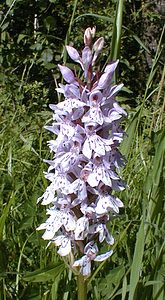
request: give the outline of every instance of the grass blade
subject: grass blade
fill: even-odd
[[[127,278],[128,277],[124,276],[122,288],[122,300],[125,300],[127,291]]]
[[[140,107],[137,112],[135,114],[130,122],[130,123],[126,131],[127,135],[127,136],[122,143],[120,148],[123,155],[127,157],[130,153],[130,151],[136,137],[136,133],[139,121],[141,109]]]
[[[110,60],[117,60],[115,59],[119,58],[120,46],[121,40],[122,22],[123,10],[123,6],[124,0],[119,0],[117,5],[116,14],[113,27],[112,41],[111,45],[111,49]]]
[[[142,268],[142,263],[144,248],[144,224],[143,219],[142,219],[139,230],[137,234],[137,236],[134,253],[133,260],[131,268],[130,281],[130,289],[129,296],[128,300],[133,300],[134,298],[135,293],[137,285],[139,280],[140,274],[140,272]]]
[[[3,233],[6,220],[7,219],[10,208],[14,202],[15,200],[15,193],[12,193],[9,201],[5,206],[2,212],[2,214],[0,218],[0,240],[4,239],[3,238]]]
[[[78,0],[75,0],[74,3],[72,14],[70,21],[69,26],[65,39],[64,49],[62,53],[63,61],[64,65],[66,63],[67,55],[66,49],[65,46],[69,44],[70,35],[74,21],[74,18],[78,2]]]
[[[98,15],[100,14],[90,13],[84,13],[86,14],[82,14],[78,16],[78,17],[74,19],[74,22],[76,22],[80,20],[81,18],[86,17],[86,16],[95,18],[108,22],[113,23],[114,21],[114,19],[110,17],[106,16]]]

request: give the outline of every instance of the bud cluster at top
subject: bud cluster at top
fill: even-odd
[[[107,228],[107,223],[111,217],[119,213],[119,208],[124,206],[122,201],[114,195],[114,191],[122,191],[125,187],[118,174],[119,168],[125,164],[122,156],[118,149],[119,145],[123,139],[124,133],[119,124],[122,117],[127,115],[125,111],[121,108],[115,99],[116,94],[121,90],[123,84],[115,85],[112,84],[112,78],[119,61],[112,62],[107,65],[102,73],[97,71],[96,64],[97,58],[104,46],[104,37],[98,39],[93,43],[93,39],[95,35],[95,28],[86,28],[84,35],[84,47],[81,54],[74,48],[70,46],[66,46],[68,54],[73,61],[80,64],[83,71],[83,79],[78,78],[76,74],[71,69],[66,66],[58,65],[66,84],[60,84],[56,91],[64,95],[64,101],[57,104],[51,104],[50,107],[53,111],[53,122],[51,126],[44,126],[54,134],[54,139],[48,141],[49,148],[54,154],[53,160],[45,160],[49,165],[48,171],[44,174],[50,183],[43,195],[38,200],[44,205],[49,205],[47,211],[48,219],[38,227],[38,230],[44,230],[43,239],[48,240],[58,247],[58,255],[72,257],[71,267],[79,270],[85,276],[89,276],[91,272],[91,261],[103,261],[112,255],[112,250],[99,255],[99,247],[101,242],[106,241],[109,245],[113,245],[114,239]]]

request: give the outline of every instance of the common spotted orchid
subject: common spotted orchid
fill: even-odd
[[[89,277],[91,273],[91,265],[92,261],[102,261],[108,259],[113,253],[112,249],[102,254],[98,254],[100,250],[100,244],[105,241],[110,248],[114,243],[114,239],[109,230],[108,224],[114,215],[119,214],[119,208],[123,207],[122,201],[115,195],[115,191],[122,191],[125,187],[118,174],[120,167],[124,165],[124,160],[118,148],[124,137],[124,132],[120,125],[120,120],[127,115],[124,109],[120,107],[115,98],[117,93],[122,89],[123,84],[113,85],[113,76],[118,64],[118,60],[107,65],[103,72],[98,71],[98,67],[96,67],[97,59],[103,49],[104,43],[104,38],[102,37],[96,40],[93,45],[92,41],[95,35],[95,28],[86,28],[84,35],[84,40],[85,46],[81,54],[73,47],[65,46],[69,56],[73,61],[79,64],[83,72],[81,79],[77,77],[76,73],[66,66],[59,65],[59,68],[66,84],[60,84],[56,91],[63,94],[64,100],[57,104],[51,104],[50,107],[53,111],[53,125],[44,127],[55,135],[53,140],[48,141],[48,145],[54,156],[52,160],[44,161],[49,164],[48,172],[45,173],[45,177],[51,182],[44,193],[38,200],[43,205],[50,205],[46,212],[49,216],[47,220],[37,228],[45,231],[42,237],[59,248],[58,252],[60,256],[72,255],[72,261],[70,266],[72,270],[79,271],[84,277]]]

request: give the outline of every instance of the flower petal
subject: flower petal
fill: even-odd
[[[88,232],[89,224],[89,222],[87,218],[86,217],[82,217],[78,219],[77,222],[75,232],[75,240],[84,240],[84,239],[86,236]]]
[[[62,218],[62,222],[65,228],[65,229],[67,232],[75,230],[76,226],[76,222],[73,216],[69,213],[64,213]]]
[[[67,238],[63,238],[65,239],[62,239],[61,245],[58,251],[57,251],[60,256],[64,256],[68,255],[71,251],[71,241]]]
[[[100,262],[105,260],[110,257],[113,253],[113,250],[111,250],[103,254],[96,256],[97,257],[93,260],[96,261]]]
[[[92,151],[91,144],[89,138],[87,138],[84,143],[82,148],[82,152],[84,155],[85,156],[89,159],[90,159],[92,155]]]

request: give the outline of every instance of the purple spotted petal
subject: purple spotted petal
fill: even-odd
[[[79,218],[76,225],[75,234],[75,240],[85,240],[83,239],[87,236],[89,225],[89,221],[86,217],[82,217],[80,218]]]
[[[58,251],[58,254],[63,257],[64,256],[68,255],[71,251],[71,241],[69,239],[65,238],[63,238],[61,244],[61,245]]]

